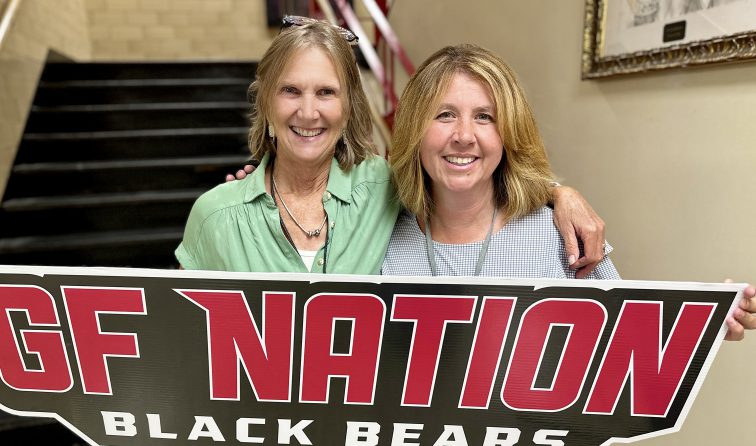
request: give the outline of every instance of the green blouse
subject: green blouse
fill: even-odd
[[[270,159],[266,153],[257,169],[243,180],[221,184],[199,197],[193,206],[186,225],[183,240],[174,253],[183,268],[193,269],[256,272],[308,272],[299,254],[285,236],[280,224],[279,210],[265,188],[265,171]],[[376,156],[355,166],[347,173],[341,170],[336,159],[332,161],[327,188],[322,200],[328,217],[329,230],[327,251],[322,246],[316,255],[310,272],[322,273],[325,264],[327,273],[356,274],[379,274],[384,255],[400,208],[390,181],[390,171],[384,159]]]

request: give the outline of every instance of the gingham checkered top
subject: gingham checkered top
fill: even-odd
[[[481,276],[520,278],[574,278],[575,272],[569,269],[563,240],[553,222],[551,208],[543,207],[527,216],[510,220],[504,227],[493,235],[482,269]],[[420,229],[414,215],[404,210],[400,215],[394,228],[382,268],[382,275],[432,275],[427,254],[425,235]],[[473,276],[482,241],[459,245],[434,242],[434,250],[439,276]],[[589,276],[588,279],[621,279],[608,255],[613,250],[607,243],[604,258]]]

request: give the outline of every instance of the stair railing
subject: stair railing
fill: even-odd
[[[383,8],[374,0],[361,0],[369,13],[376,27],[376,44],[377,46],[382,38],[386,43],[390,52],[384,59],[389,61],[389,64],[392,69],[387,72],[387,76],[391,85],[394,89],[393,76],[394,59],[398,58],[407,75],[411,76],[415,70],[414,66],[406,53],[400,43],[398,37],[391,27],[386,16],[387,10],[385,4],[385,0],[382,0]],[[342,2],[345,0],[338,0]]]
[[[387,71],[384,63],[368,40],[357,17],[349,3],[345,0],[332,0],[346,23],[352,31],[366,41],[364,46],[370,49],[365,49],[360,45],[361,50],[374,74],[384,89],[384,95],[387,101],[387,108],[386,117],[390,126],[393,121],[393,115],[398,104],[398,96],[395,90],[393,69],[394,65],[394,59],[398,58],[406,73],[411,76],[415,70],[413,65],[400,43],[397,36],[391,27],[383,10],[378,5],[375,0],[361,0],[365,6],[375,26],[377,44],[382,39],[388,44],[389,53],[384,60],[392,69]],[[357,33],[358,28],[362,36]]]
[[[15,17],[19,7],[21,0],[8,0],[5,4],[0,17],[0,49],[1,49],[8,33],[11,25]]]
[[[331,24],[339,24],[336,13],[331,5],[333,3],[349,29],[359,38],[358,44],[364,58],[376,79],[383,89],[384,105],[385,112],[381,115],[376,104],[370,103],[371,114],[381,136],[388,149],[390,142],[390,129],[393,124],[393,117],[399,101],[394,82],[394,61],[396,57],[410,77],[415,70],[413,65],[400,43],[398,38],[391,27],[382,8],[373,0],[362,0],[375,26],[376,38],[376,45],[381,39],[385,41],[388,48],[388,55],[384,50],[384,58],[380,57],[376,49],[370,41],[351,5],[345,0],[316,0],[317,7]],[[389,69],[385,68],[388,63]]]

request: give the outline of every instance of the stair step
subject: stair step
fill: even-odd
[[[110,231],[99,233],[79,233],[56,236],[32,236],[0,239],[0,253],[4,254],[20,252],[49,251],[74,248],[83,249],[98,247],[105,245],[110,247],[153,242],[172,241],[180,241],[183,236],[184,227],[171,227],[147,230]]]
[[[41,82],[34,100],[34,105],[79,104],[157,103],[168,103],[186,101],[188,97],[194,102],[231,101],[246,101],[249,79],[220,78],[216,79],[176,79],[118,80],[88,80]]]
[[[0,264],[33,265],[134,267],[149,268],[175,268],[179,264],[172,253],[182,239],[183,227],[167,227],[158,229],[115,231],[97,234],[83,233],[49,237],[39,236],[4,239],[0,239]]]
[[[247,85],[252,81],[247,78],[238,78],[221,77],[217,78],[205,78],[145,79],[103,79],[48,81],[41,81],[38,86],[43,89],[74,88],[111,88],[146,87],[159,86],[163,87],[180,86],[202,87],[236,85]]]
[[[249,104],[242,102],[199,102],[195,103],[127,104],[73,105],[52,107],[34,106],[27,121],[26,132],[33,133],[47,133],[138,130],[174,128],[191,128],[195,126],[210,127],[239,127],[248,123]]]
[[[162,191],[176,189],[191,189],[206,190],[224,181],[226,174],[237,171],[249,159],[247,155],[220,155],[211,157],[175,158],[47,163],[33,163],[16,165],[6,188],[5,199],[10,200],[46,195],[55,196],[71,194],[135,193],[141,191]]]
[[[152,229],[164,226],[184,226],[195,199],[204,191],[198,190],[194,192],[177,192],[169,191],[164,193],[94,194],[89,196],[57,197],[53,196],[26,198],[8,200],[0,211],[0,225],[3,237],[42,236],[60,235],[90,231],[94,233],[127,229]]]
[[[48,418],[26,417],[20,417],[4,413],[0,413],[0,442],[4,445],[35,445],[62,446],[74,446],[84,444],[84,442],[71,431],[56,420]]]
[[[247,145],[248,127],[221,127],[213,128],[167,129],[96,132],[60,133],[37,133],[27,134],[23,137],[16,161],[18,163],[52,162],[76,160],[84,161],[95,160],[140,159],[155,157],[189,157],[206,155],[210,153],[232,155],[249,156]]]
[[[45,81],[82,80],[86,79],[119,80],[147,79],[206,78],[242,78],[250,80],[254,79],[257,64],[252,62],[216,62],[210,63],[198,62],[194,63],[188,62],[141,62],[137,63],[50,63],[45,67],[42,77]]]
[[[57,197],[59,196],[48,196],[12,199],[7,200],[2,203],[2,209],[8,213],[34,211],[42,209],[47,210],[65,208],[79,208],[120,205],[131,205],[145,203],[157,203],[183,201],[193,201],[206,190],[203,189],[191,189],[187,190],[157,191],[142,191],[130,193],[97,194]]]
[[[138,139],[183,136],[193,137],[198,136],[212,136],[235,135],[247,133],[247,127],[221,127],[219,128],[178,128],[150,129],[115,131],[66,132],[32,133],[28,133],[23,136],[24,141],[65,140],[73,141],[81,140]]]
[[[56,421],[48,418],[26,417],[22,417],[9,414],[10,413],[0,412],[0,433],[4,433],[5,431],[32,427],[50,425]],[[5,439],[5,435],[0,435],[0,439]],[[12,443],[2,443],[5,444],[14,444]]]
[[[220,109],[247,109],[251,106],[248,103],[239,101],[215,101],[211,102],[186,102],[131,104],[90,104],[68,105],[44,106],[34,106],[30,109],[32,113],[61,113],[106,112],[138,111],[142,112],[149,111],[160,111],[164,112],[173,111],[193,110],[212,111]]]
[[[13,173],[24,174],[30,174],[74,171],[81,172],[97,170],[110,170],[143,168],[147,169],[195,166],[223,166],[236,163],[243,163],[245,158],[238,156],[216,156],[212,157],[172,158],[163,158],[128,160],[96,161],[18,164],[13,169]]]

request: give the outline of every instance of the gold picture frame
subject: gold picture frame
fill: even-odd
[[[669,5],[679,0],[586,0],[582,60],[582,79],[593,79],[626,74],[647,72],[671,68],[743,61],[756,58],[756,16],[751,16],[749,25],[747,18],[737,17],[735,20],[746,21],[733,28],[753,26],[750,30],[737,29],[731,34],[723,36],[721,22],[729,22],[726,14],[756,8],[756,0],[728,0],[727,8],[698,10],[693,12],[684,12],[677,17],[662,19],[660,11],[662,5]],[[664,43],[671,26],[682,27],[683,34],[688,20],[699,25],[695,30],[697,37],[705,37],[680,43]],[[606,27],[611,26],[617,27],[618,23],[626,24],[628,38],[636,37],[641,43],[634,42],[630,43],[622,42],[623,33]],[[619,7],[638,15],[632,16],[636,23],[615,16],[623,14]],[[714,0],[686,0],[688,4],[705,5],[715,5]],[[648,6],[640,12],[651,11],[657,15],[650,19],[640,15],[638,5]],[[613,51],[607,51],[607,31],[614,31],[612,39]],[[631,51],[623,52],[622,48],[635,46]],[[713,16],[720,20],[710,25]],[[661,26],[664,34],[658,35]]]

